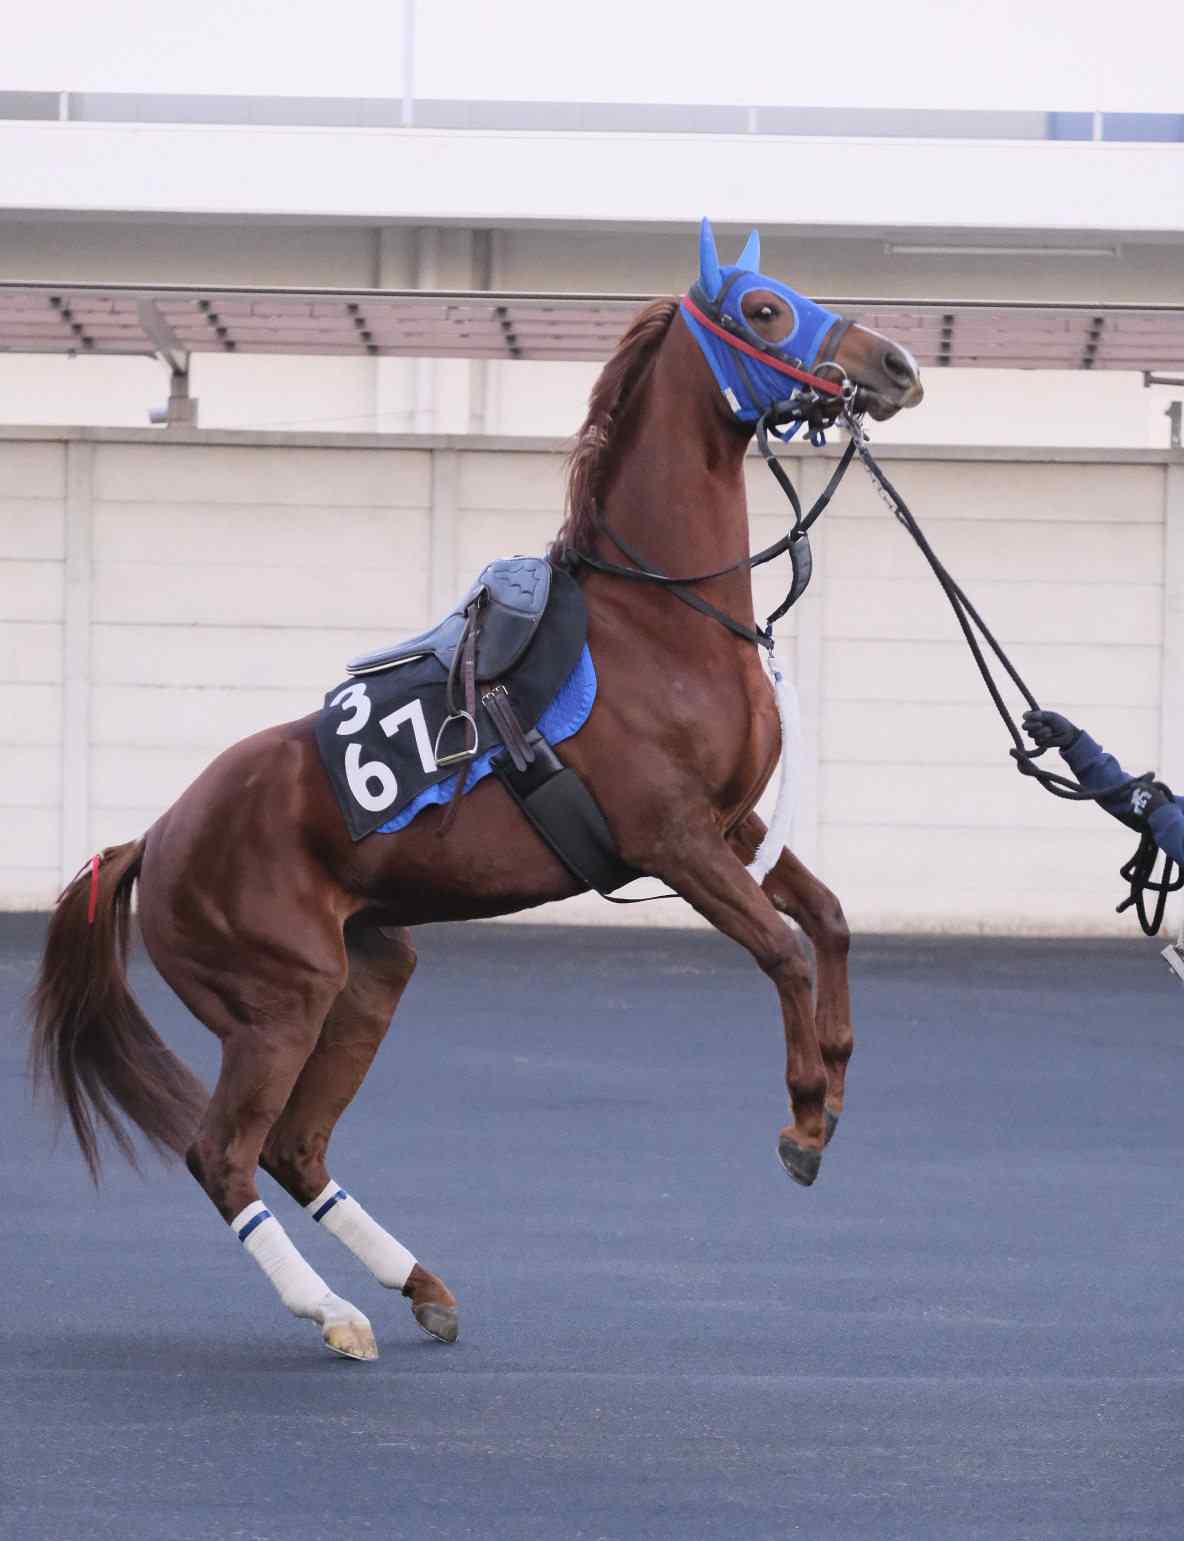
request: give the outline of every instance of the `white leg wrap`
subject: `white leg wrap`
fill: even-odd
[[[387,1288],[401,1289],[416,1264],[414,1255],[372,1218],[361,1205],[334,1181],[330,1182],[319,1196],[304,1207],[328,1231],[338,1238],[369,1270],[378,1281]]]
[[[261,1201],[257,1200],[245,1208],[231,1223],[232,1229],[272,1283],[285,1306],[296,1316],[313,1320],[323,1327],[330,1323],[349,1321],[369,1323],[356,1308],[333,1293],[324,1281],[299,1253],[283,1228]]]
[[[780,773],[776,805],[765,837],[746,870],[759,885],[779,859],[790,838],[795,815],[798,788],[800,784],[801,734],[800,708],[796,689],[781,671],[774,652],[770,652],[768,661],[773,680],[781,733]]]

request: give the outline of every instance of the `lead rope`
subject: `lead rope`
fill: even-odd
[[[1095,792],[1033,763],[1046,749],[1028,749],[994,679],[975,630],[985,642],[1031,709],[1039,710],[1036,699],[970,601],[936,555],[908,507],[868,449],[862,418],[846,401],[841,412],[858,455],[881,498],[917,544],[948,599],[994,705],[1014,742],[1010,752],[1020,772],[1035,779],[1046,791],[1070,801],[1099,801],[1112,798],[1152,779],[1152,773],[1128,778]],[[1151,833],[1144,829],[1136,852],[1120,870],[1120,875],[1130,886],[1129,896],[1116,907],[1119,914],[1133,905],[1145,935],[1156,936],[1162,923],[1168,895],[1184,887],[1184,875],[1167,856],[1160,879],[1152,878],[1158,850]],[[1181,950],[1177,961],[1169,956],[1168,961],[1184,980],[1184,921],[1176,944]],[[1149,919],[1146,906],[1146,894],[1156,894],[1155,908]]]

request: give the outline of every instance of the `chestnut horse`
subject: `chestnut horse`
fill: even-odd
[[[129,1121],[161,1152],[178,1154],[295,1314],[315,1321],[329,1347],[353,1359],[378,1356],[366,1316],[328,1289],[259,1198],[255,1172],[261,1167],[366,1263],[380,1282],[406,1295],[419,1325],[446,1342],[458,1335],[454,1295],[330,1177],[326,1153],[335,1124],[360,1086],[416,965],[409,926],[508,914],[572,895],[581,889],[493,777],[466,794],[441,839],[442,809],[427,809],[401,832],[352,842],[319,759],[312,716],[262,731],[223,752],[141,838],[103,852],[63,891],[53,915],[34,999],[32,1062],[67,1112],[95,1180],[103,1126],[130,1158]],[[561,748],[601,805],[625,863],[664,882],[749,953],[775,986],[783,1015],[790,1122],[781,1132],[780,1153],[792,1177],[811,1182],[840,1109],[853,1041],[846,970],[848,934],[840,904],[787,849],[760,885],[745,869],[765,831],[753,809],[779,758],[779,716],[758,647],[661,588],[581,570],[599,691],[587,724]],[[555,544],[619,561],[604,522],[661,573],[709,572],[747,555],[744,458],[763,390],[754,365],[778,369],[803,315],[813,315],[817,336],[793,361],[808,368],[820,355],[856,388],[856,406],[882,418],[921,399],[917,368],[904,350],[760,274],[752,241],[739,265],[720,269],[706,224],[696,294],[704,305],[731,286],[732,319],[714,330],[746,337],[748,408],[722,382],[683,298],[654,302],[633,321],[595,385],[570,464],[568,514]],[[212,1096],[158,1037],[129,992],[126,963],[132,890],[138,881],[141,931],[151,961],[183,1002],[221,1041],[221,1069]],[[754,623],[750,572],[745,566],[698,589],[743,626]],[[804,951],[782,915],[798,922],[817,952],[817,1009]]]

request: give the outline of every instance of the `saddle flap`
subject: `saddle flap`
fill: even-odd
[[[315,729],[320,756],[353,840],[390,825],[396,829],[405,809],[418,809],[443,800],[434,790],[451,785],[457,774],[446,750],[475,748],[476,754],[465,762],[467,788],[489,773],[489,754],[504,742],[507,717],[498,710],[504,701],[522,731],[538,725],[554,703],[563,698],[559,726],[549,725],[549,734],[575,732],[584,721],[595,697],[596,681],[590,656],[582,663],[588,630],[581,587],[564,571],[556,569],[545,584],[529,582],[525,597],[519,593],[520,571],[504,586],[495,572],[489,585],[500,598],[491,604],[490,614],[504,619],[494,638],[493,664],[499,668],[517,653],[517,662],[498,679],[499,688],[483,685],[462,736],[449,695],[449,677],[435,651],[450,634],[440,627],[432,640],[401,645],[408,655],[382,663],[376,654],[366,675],[348,680],[327,692]],[[550,594],[532,636],[530,611],[546,591]],[[459,636],[463,614],[446,618]],[[454,727],[441,746],[442,729],[451,721]],[[570,682],[573,694],[564,699],[565,682]],[[575,727],[562,726],[579,715]]]

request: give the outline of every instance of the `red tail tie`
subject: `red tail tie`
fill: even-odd
[[[90,866],[91,875],[87,914],[88,925],[93,925],[95,919],[99,888],[99,872],[102,858],[100,853],[91,857]]]

